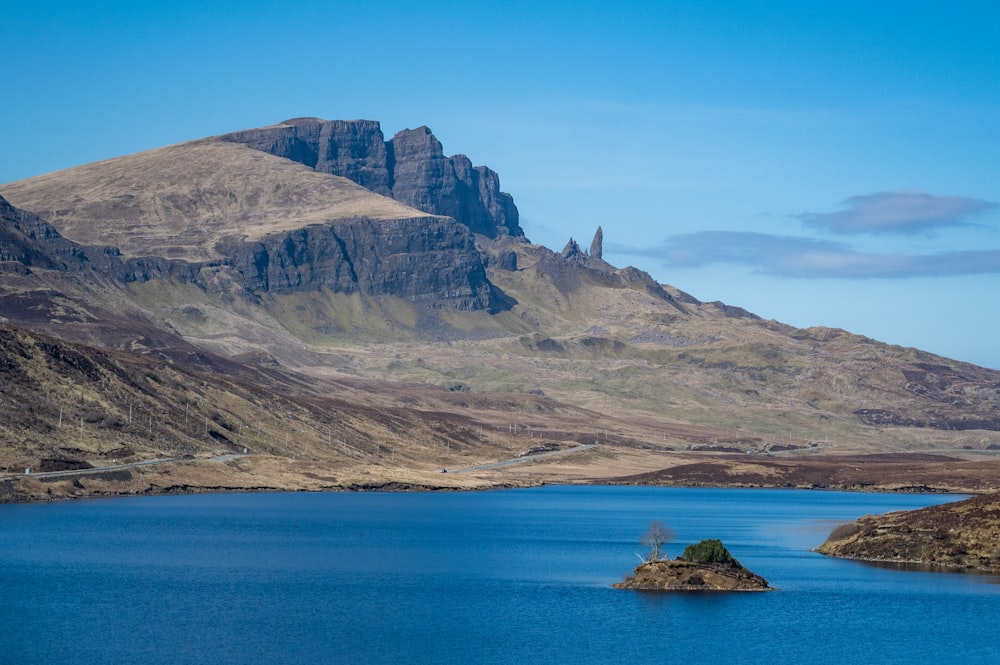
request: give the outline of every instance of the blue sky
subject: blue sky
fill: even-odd
[[[605,229],[605,257],[617,265],[633,264],[704,300],[721,300],[796,326],[826,325],[1000,369],[1000,348],[994,342],[1000,314],[1000,54],[995,38],[1000,12],[985,2],[505,2],[185,2],[35,2],[7,3],[0,27],[4,102],[0,106],[0,182],[218,133],[304,116],[379,119],[386,134],[427,124],[451,154],[461,153],[500,172],[502,188],[515,196],[528,238],[559,250],[571,235],[586,246],[598,224]]]

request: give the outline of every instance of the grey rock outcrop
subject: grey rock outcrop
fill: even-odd
[[[238,143],[307,165],[315,170],[348,178],[369,189],[427,213],[452,217],[475,232],[493,238],[504,236],[523,236],[517,209],[510,195],[501,191],[497,173],[484,166],[474,166],[465,155],[445,156],[441,144],[427,127],[401,131],[386,142],[378,122],[365,120],[331,121],[312,118],[298,118],[269,127],[241,131],[223,135],[218,139]]]
[[[424,211],[452,217],[469,227],[473,232],[492,237],[523,234],[518,224],[518,212],[510,196],[500,191],[498,174],[484,166],[475,167],[465,155],[445,156],[441,144],[428,127],[424,126],[413,130],[404,130],[396,134],[389,144],[394,163],[392,196],[398,201]]]
[[[562,258],[566,259],[585,258],[585,257],[578,243],[571,237],[561,252]]]
[[[483,310],[498,312],[510,305],[488,280],[482,255],[476,250],[473,236],[466,227],[444,217],[425,217],[391,220],[352,219],[332,224],[318,224],[267,236],[258,242],[227,238],[217,246],[224,259],[212,262],[191,262],[153,257],[123,258],[116,248],[80,245],[61,236],[55,228],[33,213],[16,208],[0,196],[0,262],[21,264],[25,270],[37,269],[80,273],[85,271],[121,283],[144,282],[159,278],[172,278],[212,290],[211,275],[219,270],[230,270],[237,286],[248,292],[288,293],[328,288],[337,292],[395,296],[435,309]]]
[[[379,194],[392,197],[391,165],[385,141],[378,122],[363,120],[341,121],[328,121],[315,118],[298,118],[285,121],[275,126],[235,132],[221,136],[222,140],[244,144],[252,148],[301,163],[317,171],[345,177]]]
[[[87,257],[82,247],[62,237],[55,228],[33,213],[19,209],[0,196],[0,261],[20,263],[27,267],[34,266],[40,268],[74,270],[86,265]]]
[[[13,206],[4,198],[0,196],[0,262],[13,262],[22,264],[27,270],[33,268],[69,272],[91,271],[104,277],[121,283],[144,282],[159,277],[172,277],[191,282],[196,281],[200,266],[182,261],[174,261],[159,257],[140,257],[125,259],[116,247],[106,246],[83,245],[65,238],[50,224],[36,214]]]
[[[512,250],[504,250],[499,252],[496,258],[496,265],[499,269],[512,272],[516,271],[518,266],[517,259],[517,254]]]
[[[589,252],[584,251],[576,240],[571,237],[560,254],[564,259],[587,263],[589,259],[596,259],[602,263],[596,265],[611,267],[603,263],[602,259],[603,247],[603,231],[599,225],[592,242]]]
[[[590,253],[590,257],[597,259],[603,259],[603,231],[601,226],[598,226],[591,244]]]
[[[324,288],[343,293],[361,292],[372,295],[392,295],[434,308],[498,311],[504,308],[503,300],[487,278],[484,264],[467,229],[447,218],[416,217],[410,219],[384,220],[359,219],[340,221],[334,225],[313,225],[284,233],[273,234],[257,241],[229,238],[219,243],[217,249],[227,257],[227,262],[239,274],[247,290],[286,293]]]

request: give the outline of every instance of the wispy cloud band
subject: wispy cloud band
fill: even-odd
[[[901,191],[897,192],[881,192],[850,197],[843,202],[846,210],[827,213],[806,212],[795,216],[808,226],[839,234],[887,233],[900,234],[914,234],[941,227],[965,224],[969,218],[995,208],[997,204],[987,201],[959,196],[939,196],[920,191]]]
[[[693,267],[724,263],[750,266],[758,273],[792,278],[891,279],[952,276],[1000,273],[1000,250],[974,250],[921,255],[859,252],[841,243],[800,237],[746,232],[707,231],[671,237],[663,247],[643,249],[609,245],[608,251],[663,259],[668,266]]]

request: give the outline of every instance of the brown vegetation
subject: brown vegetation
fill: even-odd
[[[826,328],[796,329],[721,303],[704,303],[633,268],[618,269],[585,252],[566,257],[519,238],[476,236],[450,221],[427,231],[418,252],[411,242],[415,211],[339,178],[242,145],[206,139],[4,185],[1,194],[44,215],[71,240],[117,244],[121,250],[75,246],[34,217],[35,233],[17,226],[29,218],[11,209],[5,218],[18,251],[0,265],[0,351],[0,472],[92,466],[166,458],[177,461],[131,471],[126,481],[86,474],[74,479],[9,479],[5,496],[33,497],[98,493],[257,488],[472,487],[574,482],[978,492],[996,489],[1000,459],[1000,373]],[[320,226],[362,216],[379,232],[357,240],[367,253],[346,252],[334,242],[294,243]],[[456,295],[449,280],[408,295],[408,284],[446,272],[457,256],[469,261],[459,271],[475,277],[476,294]],[[582,452],[461,474],[439,472],[521,457],[526,451],[563,449],[599,443]],[[250,249],[236,257],[223,253],[226,237],[285,247],[271,252],[266,271]],[[332,273],[359,276],[358,256],[384,261],[341,290]],[[440,230],[462,248],[444,253],[433,242]],[[382,265],[395,267],[393,289],[381,290]],[[222,462],[208,461],[246,448],[250,457]],[[450,298],[422,300],[440,285]]]
[[[742,456],[738,458],[718,458],[681,464],[665,469],[613,479],[616,484],[651,484],[726,487],[780,487],[804,489],[828,489],[862,491],[926,492],[985,492],[997,489],[1000,476],[1000,460],[964,459],[950,456],[913,453],[885,453],[865,455],[818,455],[803,457]]]
[[[613,588],[639,590],[662,591],[768,591],[773,590],[765,579],[742,567],[736,568],[730,566],[714,564],[700,564],[679,560],[658,560],[644,562],[635,568],[632,575],[626,577],[622,582],[613,584]]]
[[[865,516],[852,523],[837,527],[819,548],[819,552],[833,556],[884,563],[917,564],[948,568],[971,569],[996,572],[1000,571],[1000,493],[974,497],[960,502],[939,505],[912,511],[895,512],[877,516]]]

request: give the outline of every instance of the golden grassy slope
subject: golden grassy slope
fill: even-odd
[[[36,213],[54,225],[65,237],[83,244],[111,245],[119,248],[125,256],[155,256],[199,262],[220,258],[213,247],[221,238],[235,234],[251,239],[277,232],[354,217],[389,219],[427,216],[421,212],[367,190],[345,178],[316,172],[307,167],[239,144],[203,139],[76,167],[3,185],[0,194],[16,206]]]

